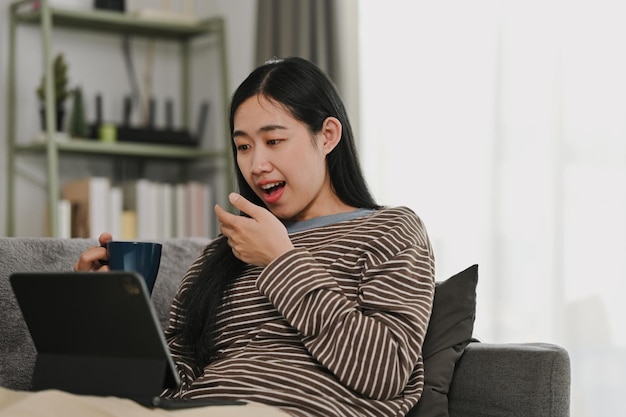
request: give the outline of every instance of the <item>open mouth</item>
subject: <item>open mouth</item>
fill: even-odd
[[[286,183],[283,181],[279,181],[281,182],[270,183],[262,185],[261,188],[266,195],[271,195],[284,187]]]

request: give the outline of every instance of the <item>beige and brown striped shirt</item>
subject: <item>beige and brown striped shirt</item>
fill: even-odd
[[[434,256],[426,231],[420,219],[409,208],[397,207],[378,210],[359,218],[294,233],[290,237],[296,249],[282,255],[265,268],[248,266],[229,291],[230,303],[222,306],[218,315],[219,335],[219,356],[199,374],[185,360],[188,349],[172,336],[185,315],[177,296],[173,303],[168,332],[168,341],[182,381],[180,388],[169,395],[189,397],[215,397],[251,400],[276,406],[295,416],[404,416],[419,399],[423,386],[423,367],[421,349],[431,312],[434,292]],[[189,280],[193,278],[202,261],[202,256],[193,265],[183,280],[179,294],[187,290]]]

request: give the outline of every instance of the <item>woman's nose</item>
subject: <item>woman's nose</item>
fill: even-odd
[[[252,165],[251,169],[253,174],[259,174],[271,171],[272,165],[268,159],[266,153],[262,150],[258,149],[254,151],[252,161]]]

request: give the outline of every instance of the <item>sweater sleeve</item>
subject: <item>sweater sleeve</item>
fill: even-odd
[[[381,400],[393,398],[402,392],[420,358],[422,346],[431,312],[434,293],[434,259],[431,246],[417,217],[407,220],[410,224],[402,224],[367,243],[367,248],[356,299],[346,296],[331,273],[305,249],[297,248],[283,255],[266,267],[257,280],[257,287],[302,336],[305,345],[313,357],[337,377],[345,386],[368,397]]]

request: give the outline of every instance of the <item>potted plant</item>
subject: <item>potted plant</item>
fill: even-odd
[[[61,131],[63,126],[63,122],[65,111],[64,104],[70,93],[68,87],[67,65],[64,58],[63,54],[59,53],[55,58],[53,64],[53,90],[56,112],[57,130]],[[42,126],[45,131],[46,126],[45,103],[46,95],[45,90],[45,73],[41,79],[40,84],[36,91],[41,103]]]

